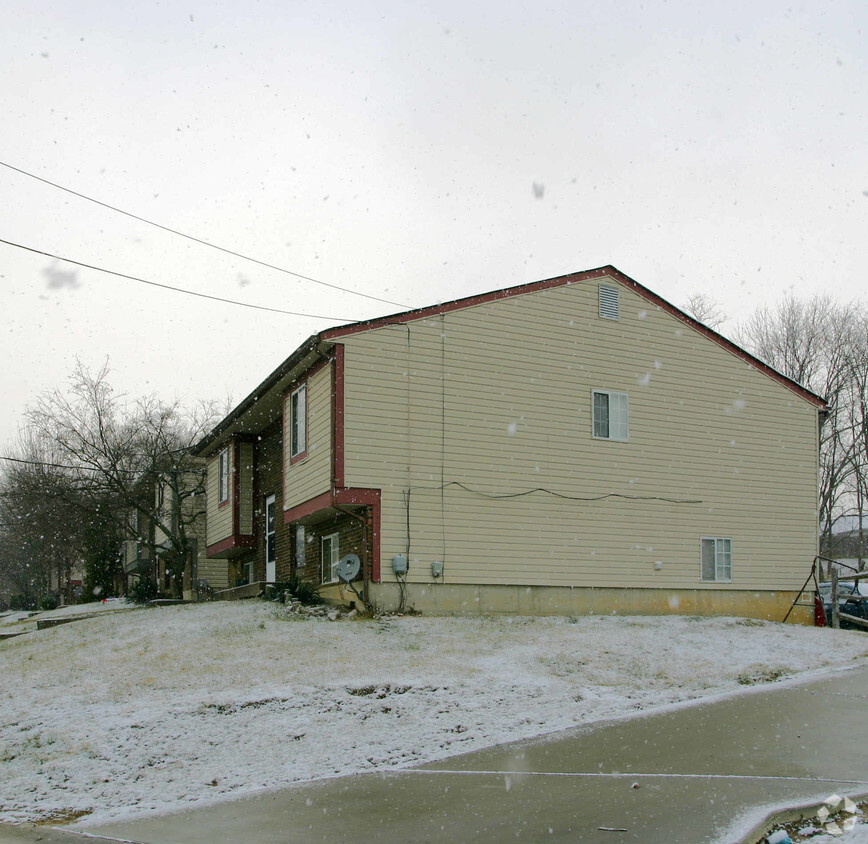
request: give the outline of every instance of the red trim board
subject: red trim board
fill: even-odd
[[[379,582],[381,571],[381,552],[380,545],[382,512],[381,499],[381,491],[377,489],[353,488],[340,488],[320,495],[284,511],[284,523],[288,524],[335,505],[348,506],[366,506],[371,509],[372,519],[371,578],[373,582]]]

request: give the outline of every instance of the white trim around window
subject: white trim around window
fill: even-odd
[[[229,496],[229,449],[228,446],[219,451],[217,462],[218,478],[218,503],[222,503],[228,500]]]
[[[302,385],[290,394],[290,424],[289,428],[290,444],[290,456],[294,458],[306,452],[306,385]]]
[[[340,557],[339,552],[339,536],[337,532],[321,537],[322,583],[333,583],[338,581],[337,568]]]
[[[706,582],[732,582],[732,540],[727,537],[701,537],[701,581]]]
[[[624,442],[629,441],[629,407],[628,394],[609,390],[596,389],[592,391],[592,434],[595,439],[606,439]]]

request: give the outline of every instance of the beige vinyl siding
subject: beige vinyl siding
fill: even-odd
[[[247,535],[253,534],[253,443],[243,442],[239,445],[240,459],[239,474],[240,492],[239,533]]]
[[[137,562],[139,558],[138,551],[138,542],[134,540],[124,540],[123,545],[124,567],[125,571],[129,571]]]
[[[790,589],[801,586],[816,550],[817,412],[812,404],[620,284],[620,321],[599,319],[596,280],[502,300],[346,338],[346,466],[348,486],[383,488],[382,556],[386,573],[393,554],[407,551],[405,490],[410,489],[410,580],[429,581],[432,560],[445,560],[445,582],[466,583],[687,588]],[[629,394],[629,442],[595,439],[592,434],[592,392],[595,388]],[[700,540],[704,535],[732,538],[732,584],[703,583],[700,578]],[[579,502],[539,492],[499,501],[481,496],[530,492],[538,486],[565,496],[605,499]]]
[[[207,494],[206,545],[212,545],[223,540],[232,535],[232,504],[233,488],[232,481],[234,470],[234,449],[229,445],[229,502],[222,507],[219,507],[218,474],[218,467],[219,453],[209,460],[207,466]]]
[[[307,411],[306,442],[306,456],[292,465],[290,459],[290,439],[288,432],[290,414],[289,405],[291,392],[284,397],[284,418],[286,435],[284,441],[284,509],[289,509],[331,489],[332,465],[332,364],[327,364],[314,373],[307,381],[306,402]]]
[[[206,580],[210,588],[214,590],[225,589],[229,587],[229,567],[228,562],[224,559],[210,559],[201,554],[198,559],[197,568],[197,576],[199,580]]]

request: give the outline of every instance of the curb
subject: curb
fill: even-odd
[[[826,805],[824,800],[803,804],[799,804],[771,811],[743,837],[736,844],[761,844],[769,833],[777,826],[795,821],[816,819],[821,807]],[[868,792],[845,795],[854,802],[859,803],[868,800]]]

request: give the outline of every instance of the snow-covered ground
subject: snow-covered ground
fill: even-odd
[[[0,820],[84,817],[84,825],[205,804],[304,779],[406,765],[680,701],[736,691],[756,683],[830,667],[853,665],[868,659],[868,638],[847,632],[733,619],[620,617],[544,618],[519,617],[354,619],[337,622],[300,619],[281,606],[257,601],[180,606],[103,615],[0,642]]]
[[[49,611],[9,611],[0,613],[0,635],[16,632],[30,632],[37,629],[37,619],[65,618],[84,615],[90,615],[127,610],[138,609],[137,605],[118,598],[110,598],[102,601],[66,606]]]

